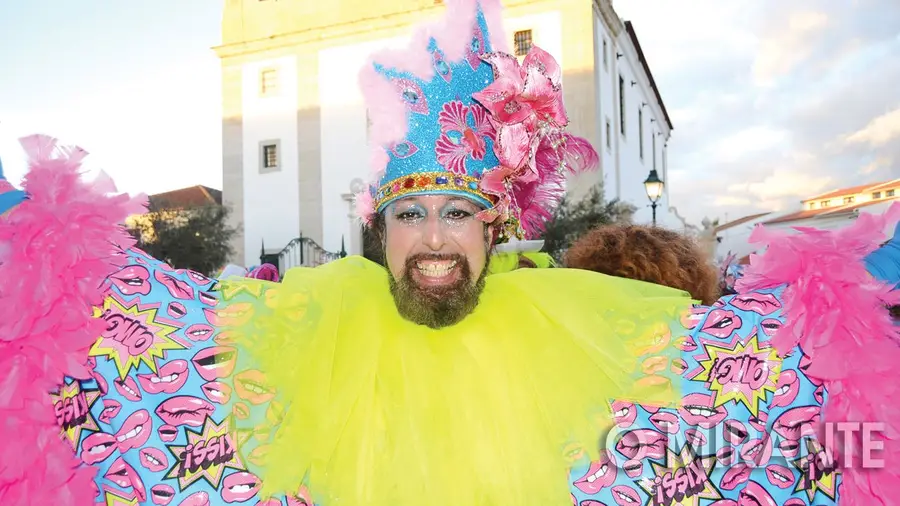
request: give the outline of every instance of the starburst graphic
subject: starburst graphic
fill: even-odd
[[[136,494],[122,492],[104,486],[104,501],[103,506],[139,506],[139,502]]]
[[[746,406],[753,416],[758,416],[760,404],[765,402],[769,393],[775,393],[777,386],[777,379],[780,373],[781,363],[776,350],[767,343],[760,345],[755,333],[745,341],[735,334],[729,343],[704,339],[700,339],[702,354],[695,356],[700,365],[685,377],[694,381],[705,382],[709,390],[715,393],[715,408],[722,406],[731,401]]]
[[[69,443],[73,450],[77,450],[83,430],[98,431],[100,430],[90,410],[102,394],[97,390],[83,390],[80,383],[76,380],[70,384],[62,386],[59,391],[50,394],[58,422],[61,428],[61,436]]]
[[[721,493],[712,482],[710,478],[716,463],[715,455],[703,456],[697,456],[693,451],[690,445],[685,444],[677,455],[671,448],[667,448],[666,463],[650,462],[652,468],[655,474],[655,479],[646,479],[635,482],[650,496],[645,506],[672,506],[676,504],[683,506],[699,506],[701,498],[712,501],[722,499]],[[676,494],[668,494],[669,490],[674,490]]]
[[[832,500],[836,500],[837,473],[833,460],[821,446],[811,439],[806,439],[808,454],[790,462],[801,472],[794,492],[805,491],[810,502],[814,502],[817,492]]]
[[[157,373],[156,359],[164,359],[167,350],[179,350],[189,348],[188,344],[180,341],[173,333],[181,328],[179,324],[160,317],[158,313],[160,303],[143,305],[138,297],[129,302],[124,302],[112,292],[106,299],[102,309],[95,309],[95,316],[106,320],[107,328],[94,344],[89,353],[90,357],[105,357],[114,361],[121,379],[125,378],[132,368],[137,369],[143,362],[152,372]]]
[[[255,299],[259,299],[262,295],[264,288],[262,283],[249,281],[239,282],[229,282],[225,281],[219,283],[216,288],[217,292],[221,293],[221,299],[224,301],[229,301],[242,294],[246,294]]]
[[[181,491],[202,478],[206,480],[214,489],[218,489],[225,470],[229,468],[241,471],[246,470],[230,429],[231,425],[228,418],[224,419],[221,423],[216,423],[210,416],[205,420],[201,433],[185,428],[188,444],[183,446],[166,446],[175,458],[175,462],[165,478],[177,480]]]

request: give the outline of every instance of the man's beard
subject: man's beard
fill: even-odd
[[[456,324],[461,321],[474,310],[477,305],[485,284],[485,279],[488,269],[486,264],[476,282],[472,284],[471,273],[467,259],[461,255],[436,255],[418,254],[407,259],[401,279],[397,280],[390,276],[390,287],[397,309],[401,316],[410,321],[436,329]],[[442,286],[420,286],[413,280],[412,270],[418,268],[416,264],[422,261],[455,261],[461,273],[458,280],[450,284]]]

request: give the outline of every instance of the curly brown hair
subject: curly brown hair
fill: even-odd
[[[634,225],[605,225],[593,229],[577,240],[566,253],[565,263],[567,267],[594,271],[609,275],[645,281],[686,291],[694,298],[710,306],[719,296],[717,268],[705,260],[705,256],[694,241],[683,234],[657,227]]]

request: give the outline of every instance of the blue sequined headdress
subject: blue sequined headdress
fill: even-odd
[[[361,78],[370,115],[376,177],[368,192],[357,196],[358,211],[367,221],[398,198],[416,195],[443,194],[463,196],[485,208],[478,218],[491,223],[502,222],[500,238],[536,236],[564,193],[565,173],[587,170],[598,165],[597,155],[587,142],[562,131],[568,122],[562,103],[560,83],[562,73],[552,57],[535,46],[521,66],[515,57],[506,53],[498,0],[449,0],[443,24],[420,31],[411,48],[404,51],[386,51],[376,55],[363,70]]]

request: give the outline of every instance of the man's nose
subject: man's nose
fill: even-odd
[[[433,216],[429,216],[424,224],[423,238],[423,242],[427,247],[433,251],[438,251],[442,249],[446,241],[444,228],[440,219]]]

